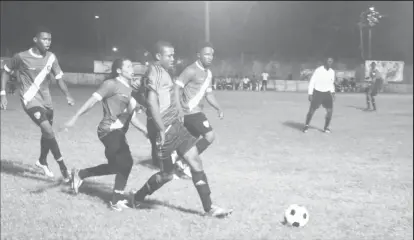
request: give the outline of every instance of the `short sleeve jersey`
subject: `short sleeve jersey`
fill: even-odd
[[[163,67],[156,63],[149,65],[149,69],[146,75],[146,86],[148,91],[152,91],[157,94],[158,98],[159,109],[164,126],[167,127],[178,118],[179,114],[175,99],[174,85],[171,76]],[[147,109],[147,116],[152,119],[151,113]]]
[[[380,72],[379,73],[378,69],[371,69],[370,72],[370,76],[371,80],[370,87],[372,90],[376,92],[377,91],[381,88],[383,81]]]
[[[128,111],[129,104],[133,104],[133,109],[135,109],[137,103],[135,99],[131,97],[132,89],[128,84],[118,79],[108,79],[103,82],[95,93],[93,94],[97,99],[102,101],[103,113],[103,117],[101,121],[98,126],[98,137],[101,138],[105,136],[112,131],[117,129],[121,129],[125,134],[128,130],[130,121],[133,115],[133,111]]]
[[[56,79],[60,79],[64,76],[56,57],[53,53],[47,52],[45,56],[38,55],[30,49],[29,50],[15,54],[4,66],[4,70],[9,73],[16,72],[17,79],[20,83],[20,94],[23,105],[26,109],[38,106],[41,107],[52,108],[52,102],[49,89],[50,81],[50,72],[54,75]]]
[[[183,92],[180,97],[181,105],[185,114],[190,114],[202,111],[202,106],[201,101],[207,92],[212,92],[212,74],[210,70],[205,68],[197,61],[196,62],[187,67],[180,75],[177,80],[176,84],[183,88]]]

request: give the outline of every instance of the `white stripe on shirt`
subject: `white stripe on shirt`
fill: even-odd
[[[335,78],[335,74],[334,70],[330,67],[327,71],[324,66],[319,66],[314,72],[310,80],[309,86],[308,89],[308,95],[312,95],[314,90],[316,90],[322,92],[329,92],[334,93],[335,91],[334,82]]]

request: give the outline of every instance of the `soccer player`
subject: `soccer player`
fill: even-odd
[[[176,101],[178,103],[178,109],[180,114],[183,118],[184,125],[191,134],[196,138],[200,138],[196,145],[199,154],[205,151],[214,140],[215,139],[215,135],[211,125],[202,110],[201,104],[201,100],[205,97],[207,101],[217,112],[220,119],[223,119],[224,114],[213,93],[212,86],[212,73],[210,69],[211,64],[214,57],[214,47],[209,43],[205,43],[199,47],[197,54],[197,61],[185,68],[176,81],[175,91]]]
[[[181,122],[179,118],[179,112],[174,89],[174,84],[168,71],[173,66],[174,56],[174,48],[170,43],[161,41],[156,43],[154,51],[155,62],[149,66],[147,89],[148,87],[147,98],[150,122],[147,127],[149,135],[157,135],[157,155],[159,159],[160,167],[160,171],[150,177],[140,190],[131,195],[131,202],[134,207],[146,198],[146,196],[151,195],[165,184],[173,179],[173,171],[174,169],[171,157],[172,152],[176,150],[179,155],[190,165],[192,173],[192,179],[199,195],[204,209],[207,215],[215,217],[224,217],[230,214],[233,210],[227,210],[213,205],[210,196],[210,189],[202,163],[195,145],[197,141],[188,131]]]
[[[370,66],[371,67],[369,75],[369,84],[365,91],[366,95],[367,111],[371,111],[371,103],[373,108],[372,110],[375,111],[377,110],[376,106],[375,97],[378,93],[378,92],[381,88],[383,83],[383,80],[380,73],[376,67],[376,63],[372,62]]]
[[[267,83],[269,75],[267,72],[263,72],[261,75],[262,77],[261,90],[263,91],[267,91]]]
[[[104,115],[97,129],[98,136],[105,147],[105,153],[108,163],[89,168],[72,170],[72,187],[75,193],[78,193],[79,188],[85,179],[94,176],[100,176],[116,174],[112,200],[110,202],[110,207],[117,211],[122,211],[123,208],[128,208],[127,204],[128,202],[124,195],[124,190],[133,165],[133,159],[125,135],[128,130],[130,122],[140,131],[147,135],[146,128],[135,116],[137,109],[137,102],[131,95],[132,91],[133,69],[131,61],[124,58],[114,60],[112,67],[112,74],[111,78],[104,81],[99,88],[84,104],[71,119],[64,124],[64,128],[67,129],[73,126],[80,116],[88,112],[97,102],[102,101],[103,111]]]
[[[50,80],[49,74],[52,73],[57,81],[59,87],[65,95],[69,105],[73,105],[74,101],[69,92],[63,79],[63,73],[56,57],[53,53],[49,51],[52,39],[51,31],[43,27],[39,27],[36,31],[33,40],[35,45],[28,50],[15,54],[4,66],[5,71],[2,75],[1,90],[1,108],[6,110],[7,104],[7,100],[5,91],[11,72],[16,71],[20,84],[20,88],[21,102],[24,110],[35,123],[40,127],[42,134],[40,141],[40,156],[35,165],[43,170],[44,174],[49,177],[53,177],[54,175],[48,166],[47,160],[47,156],[50,150],[59,165],[64,181],[67,182],[70,180],[68,171],[56,140],[54,131],[52,127],[54,114],[50,92],[49,90]]]
[[[332,117],[333,111],[333,102],[335,98],[335,86],[334,88],[335,73],[332,67],[333,62],[333,58],[329,57],[326,61],[325,64],[317,68],[314,72],[310,80],[308,88],[308,98],[311,103],[307,114],[306,119],[305,127],[303,128],[303,132],[307,132],[313,115],[318,108],[322,105],[327,111],[325,120],[324,131],[326,133],[330,133],[329,125]]]

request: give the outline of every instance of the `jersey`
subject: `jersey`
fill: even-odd
[[[98,126],[98,137],[101,138],[105,136],[112,131],[117,129],[121,129],[125,134],[128,130],[130,121],[132,117],[135,109],[137,105],[136,100],[131,97],[132,89],[127,83],[119,79],[108,79],[103,82],[95,93],[93,93],[93,96],[102,102],[103,112],[103,117],[101,121]],[[127,110],[129,106],[131,110]]]
[[[202,110],[202,106],[201,101],[207,92],[212,92],[212,74],[210,70],[204,68],[197,60],[196,62],[187,67],[180,75],[175,83],[184,89],[181,97],[180,95],[180,103],[182,107],[185,114],[191,114],[199,112]]]
[[[370,71],[370,75],[371,81],[369,87],[369,89],[372,91],[370,92],[376,93],[381,89],[383,81],[380,72],[376,69],[371,69]]]
[[[54,74],[55,79],[60,79],[64,76],[56,57],[53,53],[47,51],[44,57],[33,52],[31,48],[29,50],[15,54],[4,66],[4,70],[9,73],[16,72],[17,79],[20,84],[20,95],[23,106],[27,109],[34,107],[41,107],[52,108],[52,101],[49,89],[50,81],[50,73]]]
[[[170,74],[161,66],[156,63],[151,65],[150,64],[146,77],[146,85],[147,91],[153,91],[157,94],[158,98],[159,109],[163,124],[166,128],[179,118],[179,112],[177,107],[175,98],[174,85]],[[152,113],[147,109],[147,115],[149,119],[152,119]],[[147,92],[146,97],[148,97],[148,92]]]

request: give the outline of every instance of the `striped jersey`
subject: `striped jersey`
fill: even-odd
[[[181,105],[185,114],[191,114],[196,113],[202,111],[202,104],[201,102],[206,93],[212,92],[212,74],[210,70],[205,68],[197,61],[190,65],[181,73],[176,82],[176,84],[183,88],[182,94],[180,97]]]
[[[150,65],[146,77],[146,86],[149,91],[154,91],[158,95],[158,99],[159,109],[164,127],[168,127],[175,120],[179,118],[179,112],[177,107],[175,98],[174,85],[170,74],[163,67],[156,63]],[[147,115],[149,119],[152,119],[151,112],[147,109]]]
[[[36,106],[41,107],[52,108],[52,102],[49,89],[50,81],[50,72],[54,75],[56,79],[60,79],[64,76],[56,57],[53,53],[47,51],[45,56],[39,55],[33,52],[31,48],[29,50],[15,54],[4,66],[4,70],[9,73],[16,72],[16,76],[20,84],[20,92],[21,100],[25,108],[28,109]]]
[[[100,101],[102,101],[103,113],[103,117],[101,121],[98,126],[98,137],[101,138],[105,136],[112,131],[117,129],[121,129],[125,134],[129,128],[129,124],[132,117],[137,104],[135,99],[131,97],[132,89],[129,84],[120,79],[116,78],[117,79],[109,79],[104,81],[93,95],[96,98]]]

